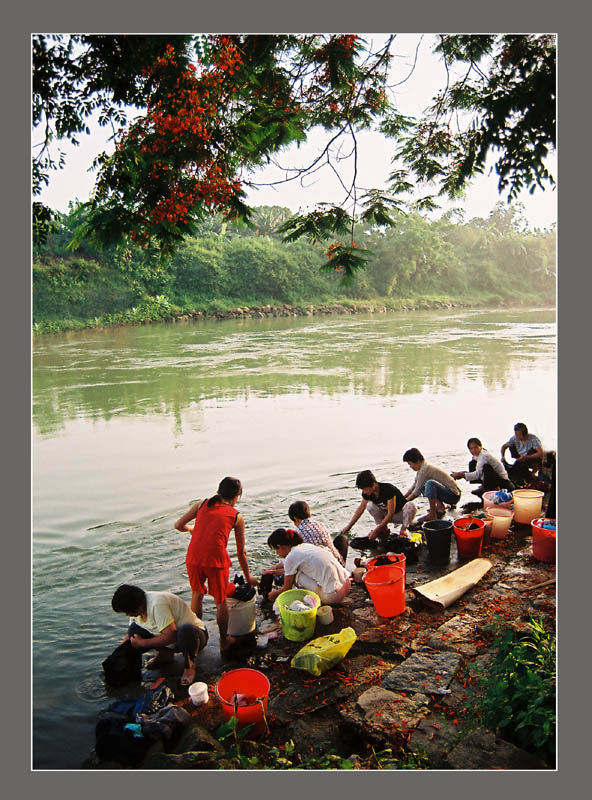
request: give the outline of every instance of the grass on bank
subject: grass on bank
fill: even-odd
[[[507,303],[516,306],[515,298],[505,298],[500,295],[483,292],[457,296],[431,294],[397,298],[353,299],[349,297],[322,297],[296,303],[287,304],[272,297],[221,298],[217,299],[182,297],[179,302],[174,302],[165,295],[147,296],[136,304],[124,309],[90,316],[78,315],[67,312],[62,316],[47,311],[40,311],[34,314],[33,329],[34,334],[141,324],[158,322],[185,314],[200,312],[205,315],[225,314],[239,308],[288,307],[301,314],[323,306],[340,306],[358,313],[371,312],[384,309],[388,311],[437,309],[449,306],[476,307],[498,307]],[[520,296],[521,305],[528,306],[541,304],[549,306],[548,299],[533,294]]]

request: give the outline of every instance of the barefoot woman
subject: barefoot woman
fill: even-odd
[[[182,599],[170,592],[162,591],[146,591],[134,585],[124,584],[116,590],[112,600],[112,607],[115,612],[125,614],[130,617],[128,632],[123,641],[129,639],[133,648],[143,650],[157,650],[157,655],[148,661],[146,666],[151,669],[166,665],[173,661],[175,652],[182,652],[184,660],[184,670],[181,683],[187,686],[195,681],[195,660],[197,655],[207,644],[208,634],[204,624]]]
[[[234,638],[227,635],[228,622],[227,591],[231,561],[227,551],[229,533],[234,528],[238,561],[247,582],[255,587],[259,582],[251,577],[245,549],[244,520],[234,507],[243,492],[239,479],[226,476],[219,484],[217,493],[209,499],[198,501],[175,523],[176,530],[190,532],[186,524],[195,518],[191,539],[186,556],[186,565],[192,593],[191,609],[201,619],[203,598],[207,591],[214,599],[216,606],[216,618],[220,635],[220,650],[225,651],[235,642]]]

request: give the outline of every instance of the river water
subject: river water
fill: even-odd
[[[467,437],[476,436],[496,455],[517,421],[524,421],[549,450],[556,446],[556,331],[554,310],[515,309],[397,313],[340,317],[239,320],[130,327],[36,337],[33,360],[33,767],[48,769],[78,768],[93,746],[96,714],[110,702],[99,665],[124,634],[125,620],[111,611],[110,598],[120,582],[136,583],[148,589],[168,589],[190,599],[184,561],[188,537],[173,530],[173,522],[194,500],[211,494],[225,474],[241,478],[244,493],[238,507],[246,521],[247,551],[254,575],[271,561],[266,539],[275,527],[290,524],[286,510],[294,499],[307,499],[315,516],[335,532],[348,521],[359,500],[354,476],[365,467],[406,491],[414,477],[402,458],[403,451],[415,445],[429,460],[449,470],[462,469],[468,460]],[[373,523],[370,517],[359,521],[352,535],[364,535]],[[214,607],[207,598],[203,608],[206,621],[214,620]],[[463,503],[474,498],[463,480]]]

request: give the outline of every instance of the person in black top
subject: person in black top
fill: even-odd
[[[399,536],[407,536],[407,529],[415,516],[417,509],[414,503],[406,499],[402,492],[395,485],[388,483],[378,483],[371,470],[364,470],[357,475],[356,482],[356,487],[362,490],[362,501],[354,513],[348,524],[342,529],[341,533],[345,534],[353,527],[367,509],[377,525],[367,534],[370,540],[389,535],[388,525],[392,522],[401,524]]]

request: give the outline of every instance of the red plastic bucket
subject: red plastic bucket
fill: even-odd
[[[557,522],[554,520],[542,518],[532,520],[531,524],[533,539],[533,557],[538,560],[547,563],[556,563],[556,530],[545,529],[541,526],[546,522]]]
[[[405,570],[406,568],[406,558],[404,554],[389,554],[385,556],[378,556],[371,559],[367,562],[366,566],[368,570],[374,568],[378,559],[388,558],[389,562],[392,564],[396,564]]]
[[[470,517],[463,517],[454,521],[453,526],[456,540],[458,557],[464,559],[471,559],[480,557],[485,524],[482,519]],[[478,525],[477,529],[467,530],[470,525]]]
[[[405,609],[405,571],[402,567],[395,565],[385,565],[372,568],[364,575],[363,579],[378,615],[384,617],[393,617],[403,613]]]
[[[215,687],[216,695],[220,701],[225,718],[229,720],[232,716],[237,716],[239,729],[254,723],[253,733],[260,733],[266,730],[265,712],[267,708],[270,685],[268,678],[261,672],[250,668],[240,668],[226,673],[219,679]]]

